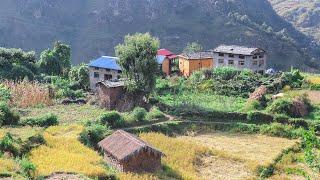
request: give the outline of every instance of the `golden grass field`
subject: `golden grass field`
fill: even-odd
[[[233,134],[221,132],[217,132],[215,133],[198,135],[194,137],[186,136],[179,137],[178,139],[195,143],[212,149],[214,155],[209,158],[205,158],[203,165],[199,166],[200,174],[206,179],[224,179],[229,178],[233,179],[254,178],[254,172],[258,166],[266,166],[272,163],[275,158],[284,150],[295,145],[297,141],[281,138],[258,135],[253,135]]]
[[[0,174],[6,174],[6,173],[10,174],[19,170],[19,166],[16,164],[14,160],[6,158],[0,158]]]
[[[104,112],[107,112],[105,110],[91,105],[82,105],[73,104],[69,105],[57,105],[45,107],[37,108],[31,108],[23,109],[22,112],[22,118],[35,117],[43,115],[48,113],[49,112],[54,114],[58,116],[58,118],[62,124],[67,124],[84,121],[87,120],[94,120],[101,116]]]
[[[32,150],[30,156],[30,160],[35,164],[37,168],[36,172],[37,176],[46,176],[51,174],[55,172],[72,172],[82,174],[91,177],[103,176],[107,173],[103,165],[103,160],[101,156],[96,152],[80,143],[77,138],[83,127],[78,125],[73,125],[69,126],[56,126],[48,128],[44,133],[44,137],[46,141],[46,145],[43,145],[37,148]]]

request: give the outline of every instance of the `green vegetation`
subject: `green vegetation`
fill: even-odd
[[[202,44],[201,46],[200,44],[196,42],[191,42],[193,43],[187,43],[186,47],[184,48],[183,53],[190,53],[199,52],[203,50]]]
[[[52,126],[60,124],[59,123],[57,116],[51,113],[49,113],[42,116],[30,118],[25,119],[23,122],[21,122],[22,125],[35,126],[43,127],[47,127]]]
[[[124,44],[121,44],[116,47],[116,54],[119,59],[119,63],[123,72],[123,74],[128,79],[129,83],[127,87],[129,91],[133,92],[138,91],[144,93],[150,93],[154,89],[156,81],[156,76],[155,72],[157,72],[158,66],[157,62],[155,61],[155,57],[160,44],[159,40],[153,37],[148,33],[144,34],[138,33],[131,36],[129,35],[125,36]]]

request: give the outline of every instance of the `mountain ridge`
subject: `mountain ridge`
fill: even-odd
[[[115,0],[71,0],[67,1],[59,0],[54,1],[46,0],[3,0],[0,10],[0,30],[5,36],[0,37],[0,46],[20,48],[39,51],[49,47],[53,40],[61,40],[72,45],[73,63],[87,62],[102,55],[114,55],[114,46],[122,42],[124,36],[137,32],[149,32],[160,39],[163,47],[179,53],[188,42],[196,41],[203,45],[205,49],[211,49],[221,44],[231,44],[249,46],[256,46],[266,49],[269,53],[269,67],[275,67],[279,69],[287,69],[294,65],[311,71],[319,64],[320,54],[318,46],[311,38],[296,30],[293,26],[278,15],[267,0],[201,0],[197,1],[187,0],[125,0],[121,1]]]

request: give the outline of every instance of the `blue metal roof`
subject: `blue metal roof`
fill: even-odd
[[[99,58],[90,62],[89,65],[89,67],[94,67],[110,69],[115,70],[121,70],[121,68],[118,63],[117,64],[118,58],[116,57],[107,56],[103,56]]]
[[[161,55],[157,55],[156,57],[158,64],[162,64],[166,57],[166,56]]]

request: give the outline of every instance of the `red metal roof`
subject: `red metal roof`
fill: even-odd
[[[159,51],[158,49],[157,55],[160,55],[165,56],[170,59],[173,59],[177,57],[178,56],[174,54],[170,51],[166,49],[160,49]]]

